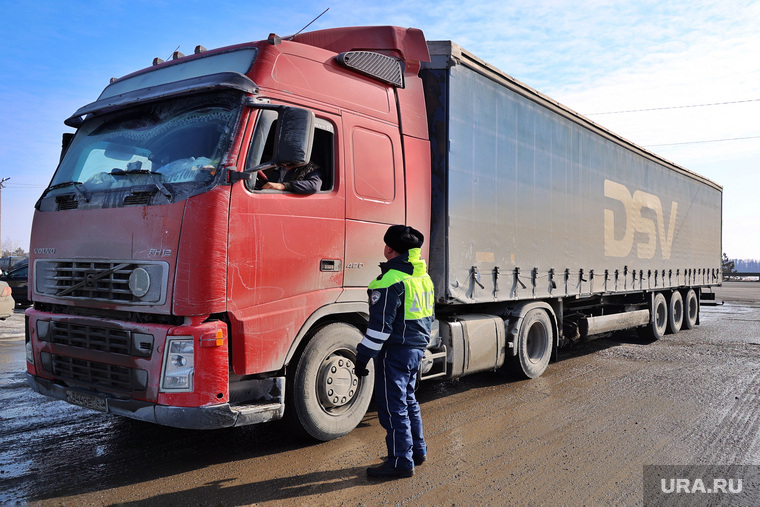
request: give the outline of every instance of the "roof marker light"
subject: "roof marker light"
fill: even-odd
[[[194,54],[198,54],[207,51],[207,50],[204,46],[200,45],[197,45],[194,50]]]
[[[174,51],[172,55],[172,60],[183,58],[185,55],[179,51]]]
[[[152,65],[154,66],[158,65],[165,62],[164,61],[164,60],[158,57],[157,57],[153,59]]]

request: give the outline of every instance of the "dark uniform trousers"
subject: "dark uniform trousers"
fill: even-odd
[[[390,462],[395,468],[408,469],[414,468],[412,455],[425,455],[427,451],[422,432],[422,422],[420,414],[420,408],[415,396],[415,390],[420,363],[423,356],[423,350],[400,346],[384,348],[375,359],[375,399],[379,422],[386,431],[386,441]]]

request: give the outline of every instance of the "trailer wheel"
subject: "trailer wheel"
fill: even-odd
[[[550,360],[554,340],[552,320],[544,309],[535,308],[527,312],[523,319],[515,341],[516,355],[513,359],[513,370],[525,378],[536,378],[543,374],[547,367]]]
[[[646,327],[640,329],[641,336],[654,341],[659,340],[664,336],[668,325],[668,306],[665,297],[661,292],[654,295],[651,311],[650,322]]]
[[[668,303],[668,317],[667,332],[671,334],[675,334],[681,329],[684,318],[684,310],[683,299],[680,292],[676,290],[670,296]]]
[[[682,328],[686,330],[693,329],[696,325],[699,313],[699,302],[696,293],[693,289],[689,289],[686,293],[684,300],[684,315]]]
[[[374,370],[371,362],[368,366],[370,372],[369,376],[362,378],[357,377],[354,372],[357,346],[363,336],[357,328],[343,323],[333,323],[325,326],[316,332],[301,354],[294,373],[288,380],[286,418],[302,433],[320,441],[328,441],[347,434],[357,426],[364,416],[371,400],[374,380]]]

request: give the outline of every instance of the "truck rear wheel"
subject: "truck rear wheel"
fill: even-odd
[[[668,317],[667,332],[671,334],[675,334],[681,329],[684,318],[684,312],[683,299],[680,292],[676,290],[670,296],[668,303]]]
[[[661,292],[654,295],[651,309],[650,322],[646,327],[640,329],[640,333],[642,337],[652,340],[660,340],[664,335],[666,331],[668,323],[668,305],[664,296]]]
[[[682,328],[687,330],[695,327],[697,322],[699,311],[699,302],[696,293],[693,289],[689,289],[686,293],[684,301],[684,315]]]
[[[357,426],[364,416],[371,400],[374,380],[374,372],[372,364],[367,365],[370,372],[369,376],[362,378],[357,377],[354,372],[356,356],[356,347],[363,337],[360,331],[355,327],[342,323],[333,323],[325,326],[316,332],[301,354],[294,373],[288,380],[286,418],[303,433],[316,440],[325,441],[337,438],[350,432]]]
[[[525,378],[537,378],[545,371],[550,360],[554,338],[552,320],[545,310],[539,308],[535,308],[527,312],[521,323],[515,342],[516,355],[513,359],[513,369]]]

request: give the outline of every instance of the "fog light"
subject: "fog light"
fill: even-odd
[[[183,337],[179,338],[168,338],[165,350],[162,375],[161,388],[162,391],[192,391],[193,387],[192,383],[194,371],[194,345],[192,337]]]

